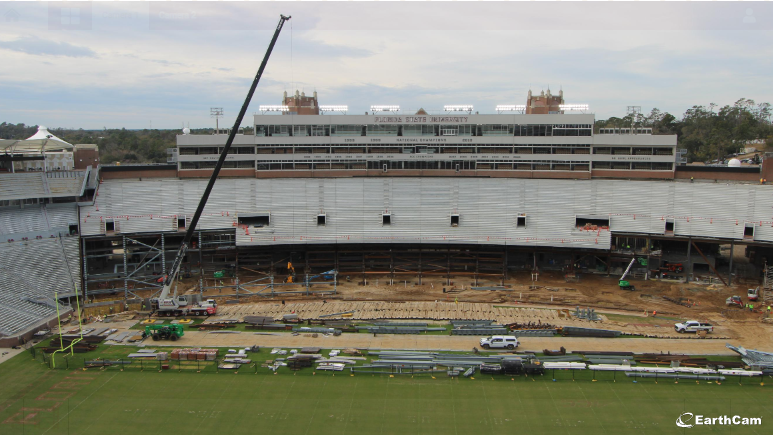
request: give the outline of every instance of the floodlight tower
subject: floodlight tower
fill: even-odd
[[[223,116],[224,112],[222,107],[212,107],[210,110],[211,117],[216,119],[216,129],[215,134],[219,134],[219,119]]]
[[[632,116],[631,117],[632,121],[631,126],[631,134],[635,134],[635,123],[639,116],[641,116],[641,106],[627,106],[627,114]]]

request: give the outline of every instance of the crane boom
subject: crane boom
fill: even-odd
[[[272,39],[243,104],[221,154],[189,225],[171,268],[164,280],[162,290],[158,298],[159,310],[164,305],[169,308],[177,307],[177,301],[168,299],[171,288],[178,274],[199,220],[202,214],[217,178],[232,144],[236,134],[250,103],[256,88],[260,80],[276,42],[285,22],[292,17],[280,15],[280,19]]]

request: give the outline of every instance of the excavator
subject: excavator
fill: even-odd
[[[288,276],[285,282],[288,283],[292,283],[294,282],[295,274],[296,276],[295,270],[291,262],[288,262],[287,264]]]
[[[164,277],[162,289],[158,297],[151,300],[159,315],[176,315],[188,313],[198,313],[215,314],[217,306],[212,299],[203,303],[194,304],[186,295],[177,296],[176,292],[170,296],[173,284],[181,268],[183,260],[191,243],[193,235],[215,183],[243,119],[272,52],[276,42],[285,22],[292,17],[280,15],[280,19],[261,64],[254,78],[246,98],[230,132],[228,138],[188,227],[182,242],[168,274]]]

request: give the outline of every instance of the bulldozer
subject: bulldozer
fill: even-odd
[[[171,341],[175,341],[184,335],[184,330],[182,325],[176,324],[169,325],[147,325],[143,334],[143,338],[150,336],[155,341],[166,339],[170,339]]]

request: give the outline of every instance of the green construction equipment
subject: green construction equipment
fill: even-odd
[[[620,280],[619,282],[619,286],[621,290],[626,290],[635,291],[635,287],[629,283],[630,282],[624,280]]]
[[[143,338],[150,336],[156,341],[163,339],[168,339],[175,341],[184,335],[184,329],[182,325],[176,324],[172,324],[170,325],[147,325],[143,334]]]

